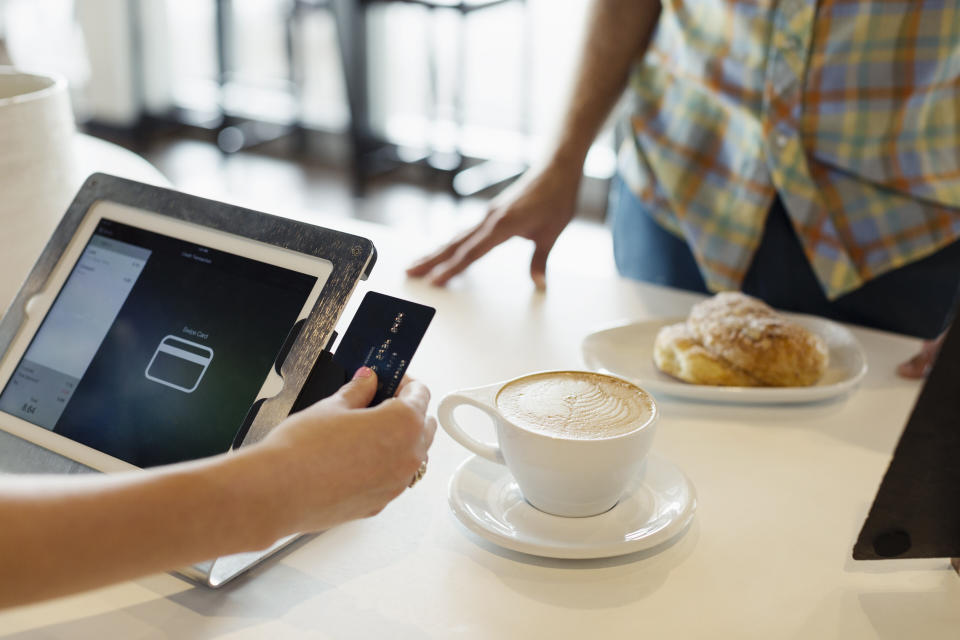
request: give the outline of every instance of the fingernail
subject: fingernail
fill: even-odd
[[[374,375],[374,371],[368,367],[364,366],[357,369],[352,379],[368,378]]]

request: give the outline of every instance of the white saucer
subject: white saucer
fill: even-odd
[[[508,549],[544,557],[585,559],[617,556],[650,548],[668,540],[684,530],[693,517],[696,506],[695,490],[685,474],[671,462],[651,454],[644,469],[635,479],[622,499],[614,508],[600,515],[583,518],[569,518],[550,515],[540,511],[525,502],[515,481],[506,467],[475,456],[462,463],[451,478],[448,494],[449,505],[460,522],[479,536]]]

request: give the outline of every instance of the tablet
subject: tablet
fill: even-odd
[[[92,469],[109,471],[148,467],[204,457],[227,451],[246,419],[246,442],[261,438],[288,414],[299,390],[324,347],[356,283],[370,271],[376,252],[367,239],[100,174],[88,179],[0,325],[0,430]]]

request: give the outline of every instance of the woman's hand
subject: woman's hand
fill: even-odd
[[[4,558],[0,583],[0,607],[39,600],[99,586],[232,553],[262,549],[289,533],[323,530],[345,521],[375,514],[408,486],[426,456],[437,426],[433,419],[425,417],[430,393],[418,382],[406,381],[396,397],[367,409],[377,387],[376,376],[368,369],[360,369],[354,379],[329,398],[287,418],[261,442],[230,453],[143,471],[78,477],[10,475],[0,483],[0,548],[17,551]]]
[[[407,275],[426,278],[432,284],[441,286],[496,246],[517,235],[533,241],[535,246],[530,268],[530,275],[538,289],[544,289],[547,258],[559,235],[573,217],[582,169],[582,163],[556,161],[542,169],[529,171],[514,184],[491,202],[484,220],[432,254],[420,259],[407,269]]]
[[[283,519],[285,533],[323,530],[345,521],[375,515],[407,488],[419,467],[425,461],[436,430],[435,419],[425,417],[430,395],[425,385],[413,380],[405,380],[396,396],[372,408],[366,408],[378,387],[376,376],[370,369],[363,368],[335,394],[290,417],[273,430],[261,444],[270,450],[271,460],[288,495],[275,498],[286,501],[289,511]]]

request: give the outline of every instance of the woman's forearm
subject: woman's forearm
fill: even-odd
[[[277,526],[285,521],[282,501],[270,500],[265,491],[276,493],[276,480],[263,477],[271,466],[269,449],[255,449],[150,471],[65,479],[45,476],[7,477],[0,501],[0,602],[1,606],[47,598],[194,563],[220,555],[266,547],[281,535]]]
[[[263,441],[237,451],[201,460],[128,473],[84,476],[0,476],[0,607],[36,601],[193,564],[219,556],[266,548],[279,538],[292,533],[324,530],[343,522],[374,515],[407,487],[426,456],[437,424],[426,415],[430,392],[414,380],[402,386],[397,397],[368,409],[377,387],[376,375],[365,367],[334,395],[285,419]]]

